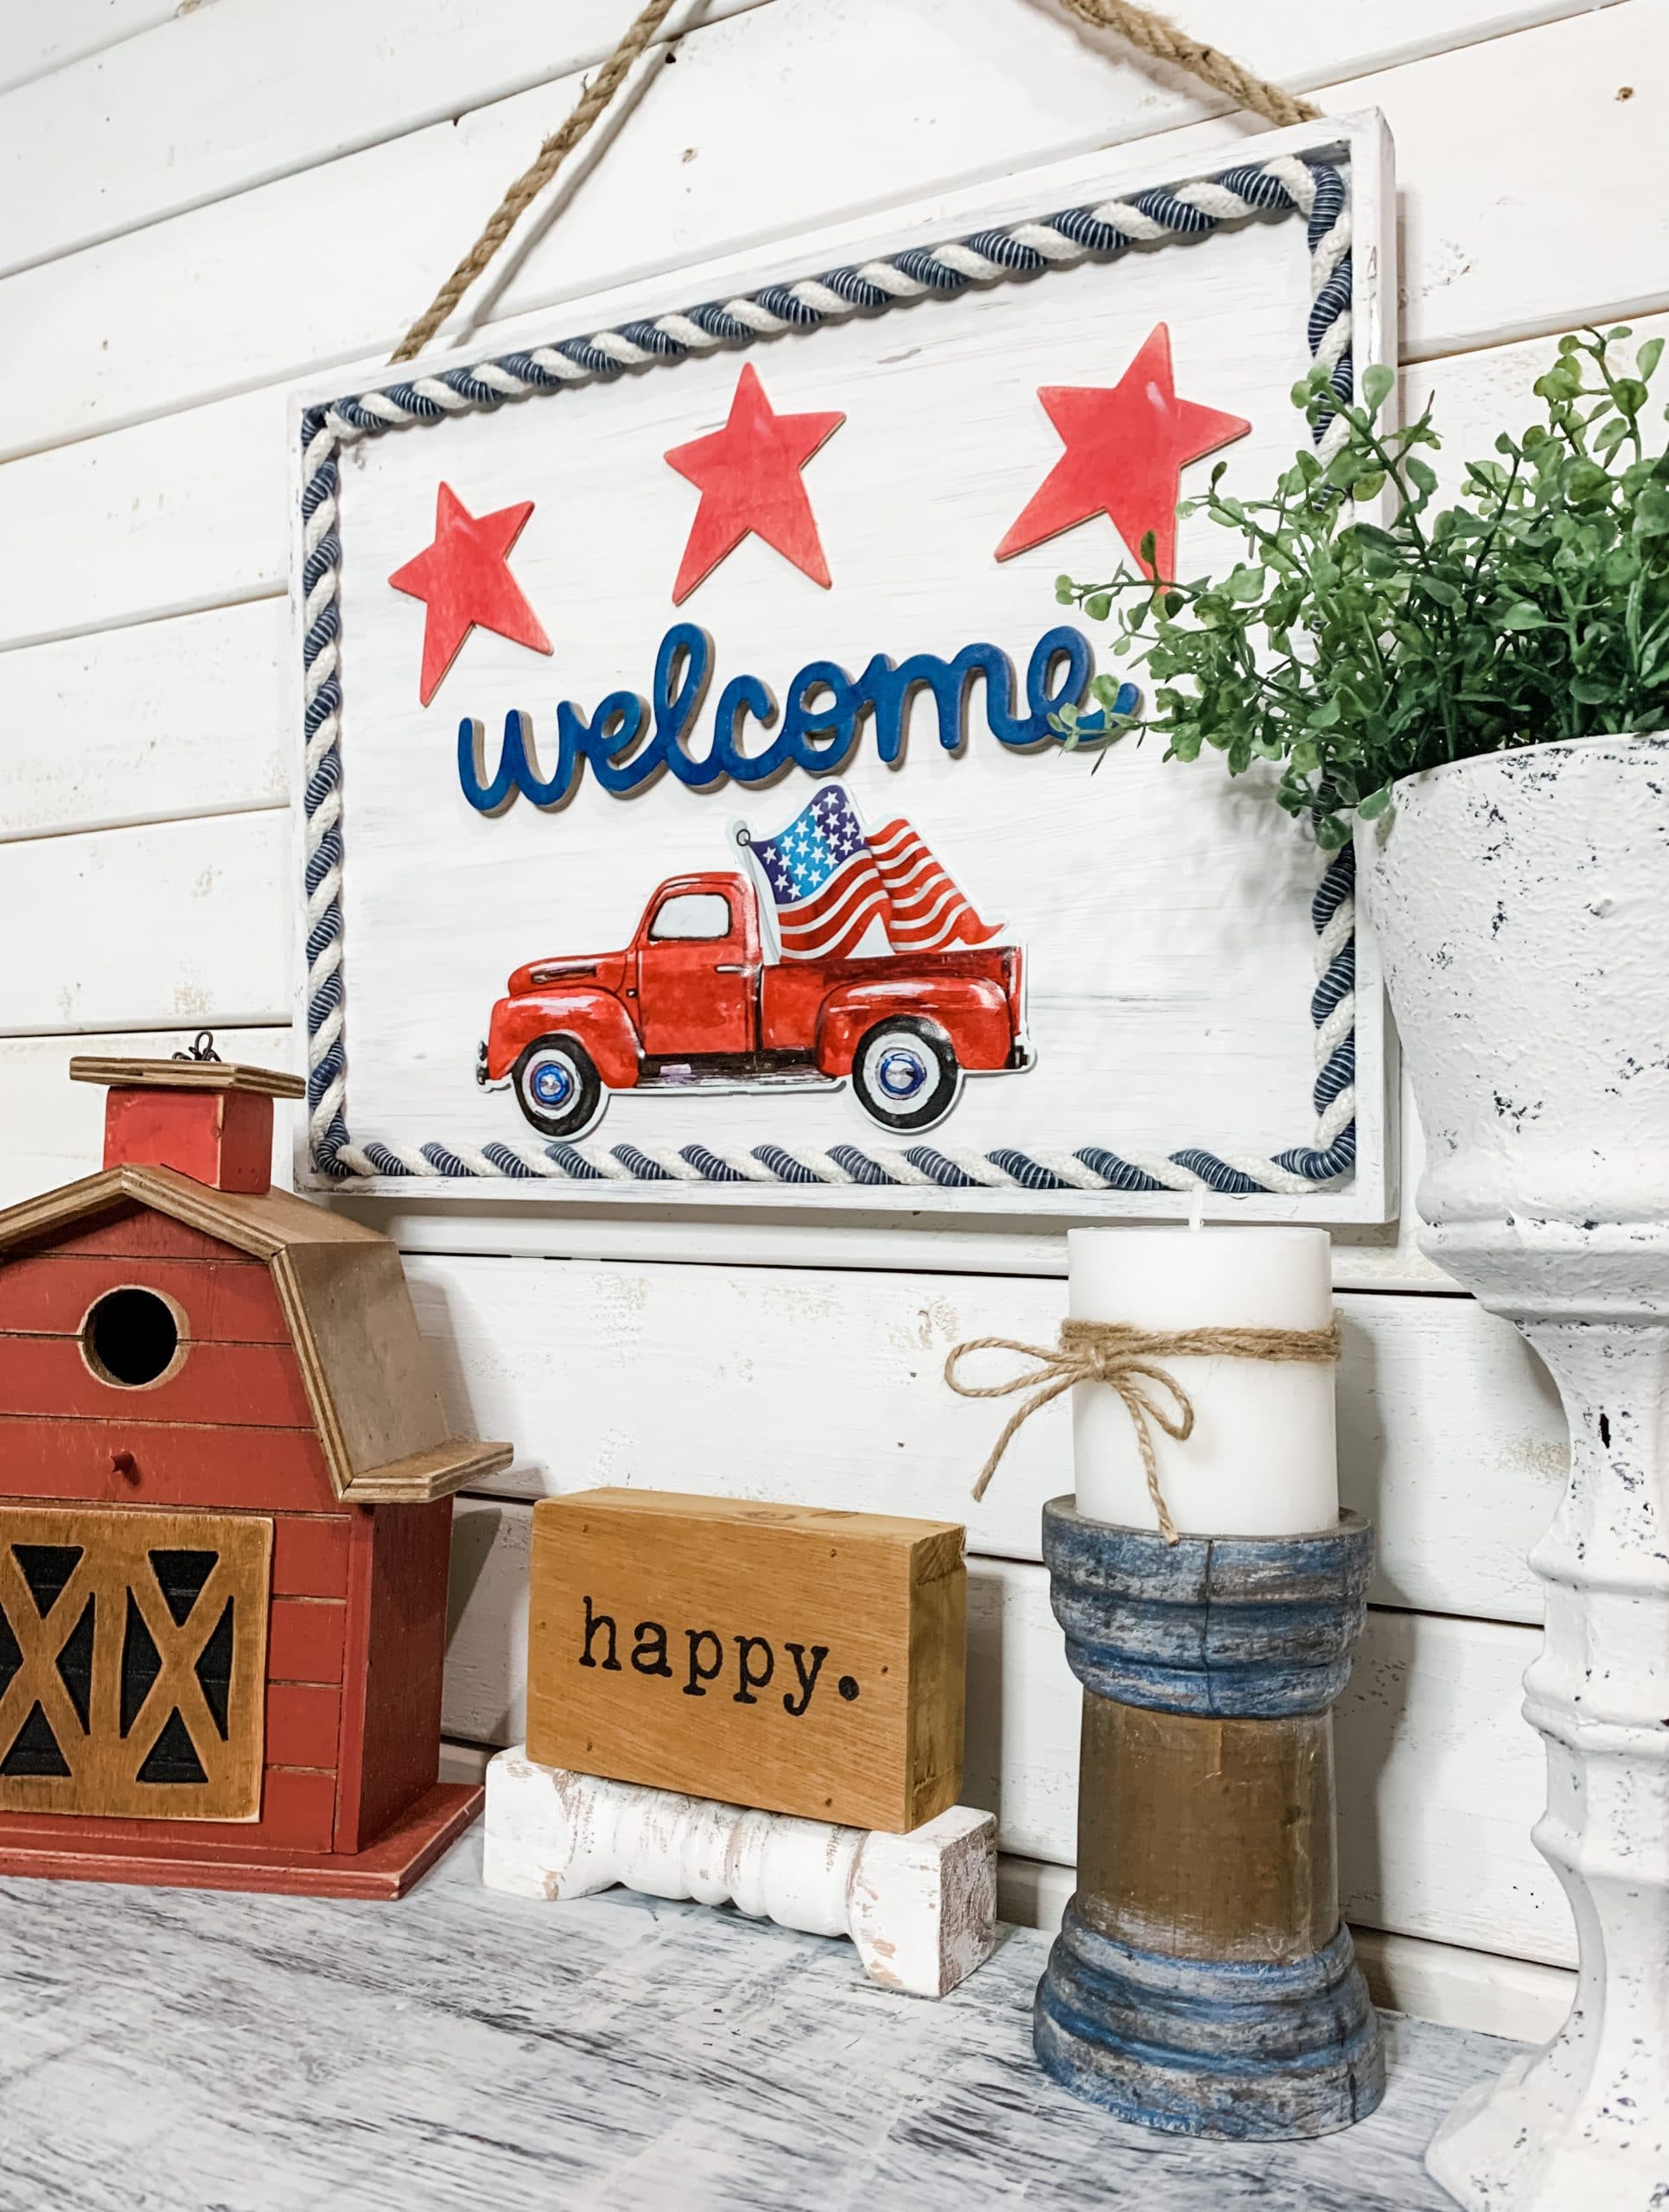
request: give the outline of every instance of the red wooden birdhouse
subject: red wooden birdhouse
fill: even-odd
[[[294,1077],[218,1062],[75,1059],[71,1076],[109,1085],[104,1172],[0,1212],[0,1872],[333,1894],[397,1896],[475,1816],[480,1791],[436,1782],[452,1493],[508,1463],[511,1449],[449,1434],[395,1247],[376,1232],[269,1185],[273,1099],[303,1095]]]

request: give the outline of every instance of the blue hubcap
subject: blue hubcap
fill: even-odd
[[[547,1062],[537,1065],[532,1071],[530,1088],[536,1103],[545,1109],[559,1109],[571,1098],[575,1086],[572,1076],[567,1069],[557,1064]]]
[[[921,1058],[907,1049],[893,1048],[882,1054],[876,1071],[876,1079],[880,1088],[889,1098],[897,1101],[908,1100],[918,1094],[928,1080],[928,1071]]]

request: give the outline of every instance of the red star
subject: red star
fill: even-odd
[[[829,588],[831,579],[811,505],[799,472],[845,418],[840,412],[774,413],[751,364],[743,365],[724,429],[667,451],[665,459],[702,493],[672,592],[673,604],[680,604],[750,532],[755,533],[820,586]]]
[[[1156,325],[1116,386],[1108,388],[1043,387],[1038,396],[1067,449],[996,550],[997,560],[1008,559],[1098,514],[1106,513],[1140,568],[1146,569],[1139,549],[1148,532],[1154,534],[1156,576],[1169,581],[1173,573],[1181,468],[1245,434],[1252,426],[1245,420],[1176,397],[1174,387],[1169,329],[1163,322]]]
[[[553,651],[549,639],[507,567],[507,556],[532,512],[534,502],[526,501],[479,518],[471,516],[447,483],[438,485],[435,538],[423,552],[393,573],[388,580],[392,588],[427,602],[420,683],[420,703],[428,705],[473,626],[481,626],[545,654]]]

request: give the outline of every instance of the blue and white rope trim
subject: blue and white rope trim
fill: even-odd
[[[354,1141],[347,1128],[343,1007],[339,448],[357,439],[770,338],[964,288],[1031,276],[1270,214],[1305,217],[1310,261],[1309,348],[1342,399],[1352,395],[1350,218],[1346,176],[1336,165],[1289,157],[965,237],[654,318],[354,394],[307,411],[303,420],[303,632],[309,1147],[316,1167],[336,1177],[543,1179],[554,1182],[838,1185],[1003,1189],[1304,1194],[1351,1174],[1355,1162],[1354,864],[1348,847],[1330,861],[1313,903],[1318,980],[1311,1003],[1316,1040],[1314,1142],[1268,1158],[1190,1148],[1169,1154],[967,1148],[919,1144],[899,1150],[841,1144],[825,1151],[766,1143],[742,1153],[708,1147],[494,1141],[476,1148]],[[1317,453],[1328,459],[1341,442],[1344,425],[1335,416],[1318,427]]]

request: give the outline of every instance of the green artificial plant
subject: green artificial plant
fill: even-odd
[[[1239,536],[1245,554],[1218,579],[1154,583],[1152,535],[1140,547],[1146,574],[1123,568],[1106,583],[1057,582],[1057,598],[1118,626],[1112,649],[1154,678],[1151,709],[1113,728],[1163,736],[1169,758],[1191,760],[1214,747],[1237,774],[1260,760],[1281,763],[1280,804],[1310,820],[1323,849],[1344,843],[1353,811],[1368,819],[1386,813],[1397,779],[1443,763],[1544,741],[1659,729],[1669,722],[1669,454],[1646,452],[1640,423],[1664,341],[1649,340],[1625,372],[1613,357],[1628,329],[1563,337],[1556,362],[1536,383],[1546,422],[1495,441],[1496,458],[1468,463],[1453,505],[1436,506],[1439,480],[1421,450],[1440,446],[1430,409],[1399,429],[1381,420],[1395,377],[1379,365],[1364,372],[1360,403],[1343,406],[1319,367],[1292,394],[1313,430],[1340,412],[1344,440],[1327,462],[1303,450],[1265,500],[1230,496],[1219,462],[1206,495],[1179,511],[1204,512]],[[1092,690],[1111,716],[1120,677],[1104,674]],[[1079,741],[1075,711],[1057,718],[1068,743]]]

